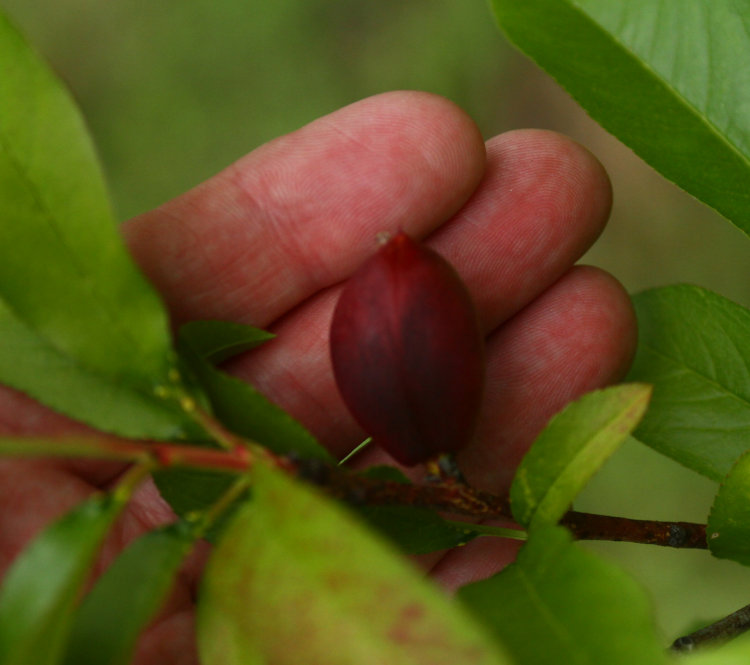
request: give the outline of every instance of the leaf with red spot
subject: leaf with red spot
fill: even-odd
[[[236,665],[252,663],[323,665],[414,665],[501,665],[509,663],[497,644],[486,636],[462,606],[425,580],[423,576],[341,506],[279,472],[259,466],[253,470],[253,499],[238,510],[216,547],[205,574],[198,607],[198,638],[200,655],[205,665]]]

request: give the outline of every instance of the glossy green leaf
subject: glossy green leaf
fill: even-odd
[[[500,664],[509,662],[456,603],[426,581],[408,564],[361,526],[350,513],[319,494],[276,471],[259,467],[254,471],[253,500],[239,510],[217,546],[207,568],[199,598],[198,621],[199,650],[204,665],[243,665],[257,663],[323,665],[438,664]]]
[[[750,310],[703,288],[681,285],[645,291],[634,298],[639,327],[639,347],[630,378],[653,384],[654,391],[650,408],[635,433],[636,438],[662,453],[714,480],[721,480],[744,451],[750,448]]]
[[[65,646],[72,621],[73,610],[89,574],[92,563],[104,538],[123,505],[123,497],[97,495],[78,506],[43,531],[19,556],[7,573],[0,589],[0,662],[6,665],[55,665]]]
[[[746,28],[750,8],[745,0],[571,0],[491,0],[499,23],[512,41],[561,83],[593,118],[632,149],[659,172],[730,219],[746,233],[750,231],[750,119],[746,109],[750,100],[750,73],[740,64],[750,59],[750,31]]]
[[[536,440],[518,468],[511,489],[511,504],[514,516],[519,523],[534,528],[542,524],[554,524],[569,510],[573,500],[592,476],[626,439],[643,415],[649,402],[652,387],[642,384],[626,384],[589,393],[570,405],[552,419]]]
[[[663,647],[657,638],[650,606],[644,591],[620,569],[573,543],[569,533],[560,527],[542,527],[539,531],[531,532],[528,541],[519,554],[517,561],[492,578],[465,586],[457,595],[507,648],[517,665],[556,665],[571,663],[579,665],[663,665],[667,662]]]
[[[712,553],[719,558],[728,558],[750,566],[750,453],[745,453],[736,463],[720,487],[712,507],[707,527],[707,542]]]
[[[233,356],[256,347],[274,338],[273,334],[257,328],[232,322],[211,320],[195,321],[187,323],[180,328],[180,337],[201,357],[215,364],[219,363]]]
[[[198,530],[195,525],[179,522],[145,534],[128,546],[99,579],[93,589],[85,598],[75,617],[63,665],[129,665],[139,635],[163,604],[172,588],[180,565],[198,536]]]
[[[135,266],[121,240],[111,212],[97,159],[82,121],[69,95],[4,16],[0,15],[0,244],[4,248],[0,267],[0,327],[4,342],[0,347],[0,380],[74,417],[122,435],[170,438],[191,432],[190,420],[179,406],[185,395],[175,370],[166,315],[161,302]],[[19,357],[18,352],[39,354],[38,358]],[[53,381],[48,380],[45,363],[49,363]],[[78,396],[64,396],[64,387]]]

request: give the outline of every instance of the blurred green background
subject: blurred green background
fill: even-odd
[[[20,25],[70,87],[83,110],[102,156],[118,215],[122,219],[151,208],[202,181],[258,145],[354,100],[382,91],[407,88],[432,91],[450,97],[472,115],[486,137],[517,127],[544,127],[572,135],[601,159],[612,177],[615,199],[611,223],[602,238],[583,260],[613,272],[631,291],[674,282],[694,282],[750,305],[750,242],[727,222],[668,183],[594,123],[548,77],[510,47],[495,26],[485,0],[167,0],[156,2],[80,0],[0,0],[0,4]],[[591,545],[623,563],[651,590],[666,640],[701,621],[712,620],[750,602],[750,572],[735,564],[716,561],[706,554],[618,544]],[[579,508],[645,518],[704,521],[716,486],[635,443],[630,443],[598,475],[579,502]]]

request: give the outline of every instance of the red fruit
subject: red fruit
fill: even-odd
[[[474,308],[467,290],[455,271],[442,257],[401,232],[391,239],[349,279],[336,306],[330,333],[331,353],[335,377],[341,394],[353,416],[376,443],[405,465],[414,465],[446,452],[456,452],[465,446],[474,435],[484,382],[483,340]]]

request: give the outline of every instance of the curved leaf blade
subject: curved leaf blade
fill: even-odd
[[[0,661],[5,665],[56,665],[67,640],[75,605],[102,541],[124,504],[123,497],[108,495],[97,495],[78,506],[43,531],[19,556],[6,575],[0,593]]]
[[[123,410],[139,413],[145,402],[149,402],[146,411],[164,410],[163,418],[171,421],[171,428],[186,436],[190,420],[178,406],[186,391],[176,374],[166,314],[160,300],[133,263],[119,235],[109,205],[99,165],[85,127],[69,95],[9,22],[0,12],[0,165],[0,243],[5,251],[0,267],[0,324],[3,328],[0,365],[13,365],[15,346],[28,344],[44,350],[58,376],[65,368],[70,382],[80,388],[95,376],[126,400]],[[92,389],[85,395],[92,411],[70,409],[71,402],[60,398],[59,384],[48,391],[45,373],[37,373],[32,360],[24,359],[11,371],[0,374],[1,380],[74,417],[121,434],[161,437],[165,432],[124,430],[120,424],[128,417],[116,412],[109,423],[106,410],[96,408],[98,394]],[[5,328],[12,339],[6,344]]]
[[[254,470],[253,501],[239,509],[215,550],[204,577],[198,612],[199,651],[206,665],[237,665],[249,663],[328,665],[423,664],[500,664],[509,662],[464,613],[460,607],[429,584],[339,506],[274,470],[258,467]]]
[[[93,589],[85,598],[75,617],[63,665],[126,665],[130,663],[138,636],[163,604],[172,587],[180,565],[199,535],[195,525],[179,522],[146,534],[133,542],[112,564],[99,579]]]
[[[217,369],[192,349],[189,342],[181,337],[180,342],[183,358],[209,398],[215,414],[223,424],[238,434],[254,440],[278,454],[294,453],[302,457],[332,460],[331,456],[301,424],[249,384],[225,373]]]
[[[592,476],[626,439],[646,411],[652,387],[641,384],[626,384],[588,393],[569,405],[553,419],[538,437],[520,464],[511,487],[511,505],[514,517],[520,524],[535,528],[542,524],[555,524],[569,509],[573,500]]]
[[[746,233],[750,233],[750,193],[746,185],[750,177],[750,118],[746,112],[750,97],[750,73],[736,64],[750,58],[750,33],[747,27],[747,7],[732,0],[637,0],[626,2],[614,0],[491,0],[500,25],[514,43],[561,83],[592,117],[666,177],[728,218]]]
[[[233,356],[256,347],[274,338],[274,334],[254,327],[233,322],[213,320],[190,321],[181,327],[179,333],[180,338],[189,345],[200,357],[204,358],[212,363],[217,364]]]
[[[713,504],[707,526],[707,540],[710,550],[714,556],[731,559],[745,565],[750,565],[750,453],[745,453],[736,463],[720,487]]]
[[[653,384],[654,390],[651,405],[635,434],[638,439],[665,455],[714,480],[721,481],[741,454],[750,446],[750,311],[719,295],[698,287],[680,285],[649,290],[635,296],[634,300],[639,326],[639,346],[629,378]]]
[[[158,387],[146,386],[141,383],[121,381],[110,375],[85,366],[63,353],[16,318],[0,299],[0,381],[25,393],[56,410],[99,429],[134,438],[178,439],[191,436],[200,437],[201,431],[187,416],[181,403],[176,397],[183,389],[177,384]]]
[[[646,595],[624,572],[573,543],[569,533],[561,527],[544,527],[529,534],[529,541],[520,551],[517,561],[492,578],[465,586],[457,595],[507,648],[518,665],[558,665],[562,663],[622,665],[666,665],[667,659],[657,637],[650,606]]]

